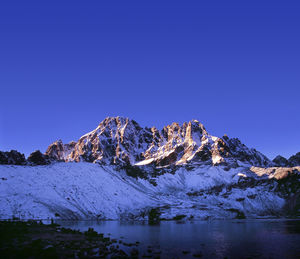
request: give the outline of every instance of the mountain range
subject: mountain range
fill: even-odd
[[[181,125],[173,123],[160,130],[156,128],[141,127],[136,121],[121,117],[108,117],[101,122],[96,129],[84,135],[76,142],[65,144],[60,140],[51,144],[44,153],[35,150],[26,160],[24,155],[16,151],[0,152],[0,171],[2,179],[0,190],[6,194],[6,198],[0,198],[5,206],[0,207],[0,218],[10,218],[17,215],[22,218],[92,218],[115,219],[126,218],[143,219],[153,215],[161,219],[175,218],[179,215],[184,218],[203,218],[254,217],[300,215],[300,152],[288,159],[278,156],[272,161],[254,148],[249,148],[238,139],[226,136],[216,137],[209,134],[202,123],[196,120],[192,120]],[[43,191],[35,192],[44,188],[49,193],[56,193],[50,200],[47,194],[43,197]],[[22,183],[26,183],[21,189],[15,188]],[[124,197],[116,198],[121,192]],[[68,197],[77,192],[77,196]],[[84,189],[83,186],[93,187]],[[59,179],[63,180],[52,184]],[[103,196],[111,201],[104,200]]]

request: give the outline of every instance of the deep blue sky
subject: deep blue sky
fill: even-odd
[[[44,151],[49,144],[57,139],[69,142],[94,129],[105,117],[118,115],[133,118],[143,126],[155,126],[159,128],[174,121],[181,123],[195,118],[202,122],[211,134],[221,136],[225,133],[232,137],[238,137],[247,145],[261,151],[271,158],[278,154],[289,156],[300,151],[300,1],[252,1],[162,1],[15,1],[0,1],[0,150],[16,149],[27,154],[37,149]]]

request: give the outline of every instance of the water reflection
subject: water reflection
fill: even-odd
[[[300,258],[300,221],[294,220],[254,220],[232,221],[223,220],[225,221],[200,221],[188,222],[181,224],[171,221],[164,221],[157,225],[149,225],[145,223],[109,221],[102,222],[88,221],[63,221],[57,222],[65,227],[70,227],[74,229],[86,230],[92,226],[96,231],[118,239],[122,238],[125,242],[130,243],[140,242],[139,248],[142,254],[150,245],[162,251],[161,258],[193,258],[193,254],[201,253],[202,258],[296,258]]]
[[[295,224],[295,222],[293,221],[286,221],[285,224],[285,228],[286,226],[285,230],[288,235],[288,233],[295,234],[300,234],[300,224]]]

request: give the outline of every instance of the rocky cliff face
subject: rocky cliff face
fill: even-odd
[[[148,166],[158,168],[174,166],[207,164],[214,165],[227,165],[232,167],[236,167],[242,164],[258,166],[265,166],[272,165],[272,162],[262,154],[254,149],[250,149],[244,145],[236,138],[229,138],[225,136],[221,138],[215,137],[209,134],[201,123],[196,120],[181,124],[175,123],[165,126],[161,131],[154,127],[150,128],[143,128],[136,122],[127,118],[117,117],[109,117],[102,121],[96,129],[83,136],[75,143],[64,144],[60,141],[55,142],[48,147],[46,154],[52,159],[60,161],[84,161],[98,163],[108,165],[131,166],[143,167]]]
[[[68,144],[63,144],[61,140],[58,140],[50,145],[47,149],[45,154],[52,160],[57,161],[66,161],[70,153],[74,148],[76,144],[76,142],[71,142]]]

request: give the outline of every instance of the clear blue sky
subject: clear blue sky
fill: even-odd
[[[94,129],[105,117],[118,115],[133,118],[143,126],[155,126],[159,128],[174,121],[181,123],[193,119],[201,121],[212,135],[221,136],[225,133],[232,137],[238,137],[247,145],[261,151],[271,158],[278,154],[289,156],[300,151],[300,1],[263,1],[223,1],[152,1],[21,1],[0,1],[0,150],[16,149],[27,154],[37,149],[44,151],[50,143],[58,139],[69,142]]]

